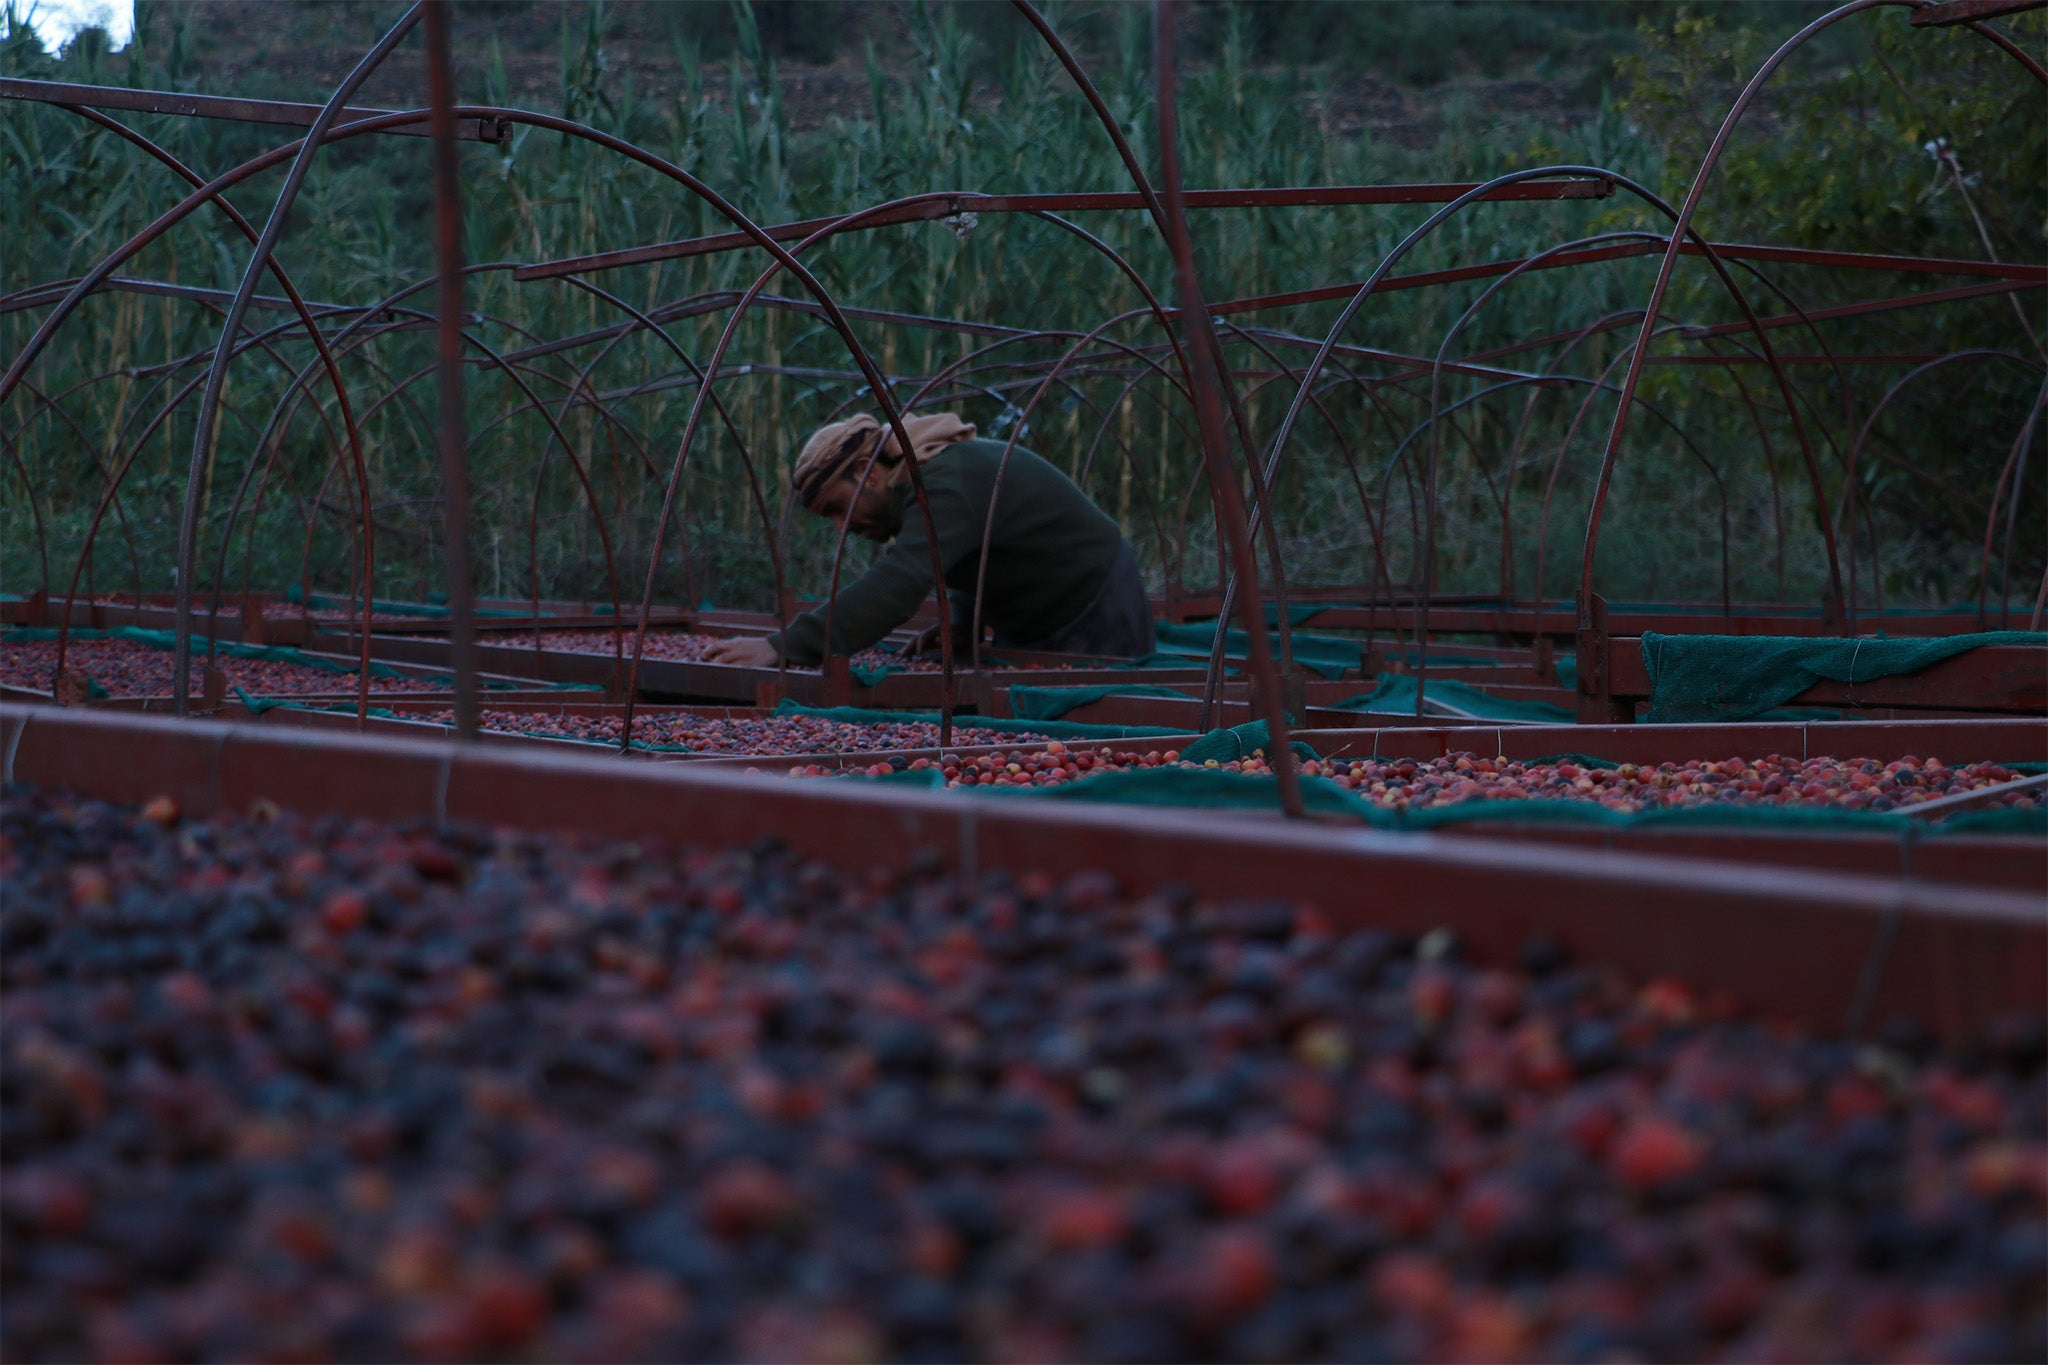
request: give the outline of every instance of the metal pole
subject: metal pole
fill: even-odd
[[[472,583],[468,541],[467,478],[465,456],[467,440],[462,388],[463,328],[463,241],[450,34],[452,0],[428,0],[425,18],[434,189],[436,205],[438,440],[444,518],[447,588],[452,630],[451,651],[456,683],[455,712],[458,739],[474,741],[478,728]]]
[[[1248,665],[1258,685],[1256,698],[1268,724],[1267,761],[1278,780],[1282,805],[1287,816],[1300,819],[1304,812],[1283,702],[1266,629],[1255,554],[1238,475],[1229,458],[1222,387],[1230,381],[1222,371],[1221,354],[1201,290],[1185,221],[1177,142],[1178,134],[1174,88],[1173,15],[1171,0],[1156,0],[1154,32],[1163,218],[1168,244],[1176,266],[1180,325],[1186,330],[1196,410],[1213,497],[1223,524],[1234,576],[1248,587],[1238,603],[1248,640]],[[1220,656],[1228,618],[1218,618],[1215,656]],[[1247,449],[1247,459],[1256,460],[1257,451]]]

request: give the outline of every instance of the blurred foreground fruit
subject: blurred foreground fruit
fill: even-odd
[[[1464,962],[1452,937],[1336,931],[1311,907],[1121,894],[1105,874],[847,874],[775,848],[693,849],[268,814],[200,821],[14,787],[0,824],[0,1359],[175,1359],[2030,1360],[2048,1344],[2048,1072],[2041,1020],[2019,1020],[1956,1052],[1896,1031],[1881,1049],[1737,1018],[1670,981],[1635,983],[1532,941],[1525,972]]]

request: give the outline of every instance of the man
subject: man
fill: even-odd
[[[807,510],[890,547],[866,573],[841,589],[831,609],[832,653],[846,655],[875,644],[910,618],[932,590],[932,564],[926,529],[910,480],[910,459],[917,461],[937,535],[959,658],[965,659],[985,531],[988,539],[987,580],[980,614],[1000,647],[1133,657],[1152,652],[1151,608],[1135,554],[1116,525],[1064,473],[1028,450],[994,441],[975,439],[975,428],[952,413],[903,419],[914,450],[906,459],[893,433],[870,415],[823,427],[806,442],[791,476],[796,495]],[[826,653],[826,605],[794,618],[783,635],[725,641],[709,654],[712,661],[757,666],[820,664]],[[936,627],[926,631],[909,652],[936,644]]]

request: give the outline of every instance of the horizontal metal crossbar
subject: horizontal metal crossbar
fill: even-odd
[[[310,128],[323,109],[315,104],[10,78],[0,78],[0,98],[64,105]],[[471,117],[455,119],[455,136],[460,140],[490,143],[503,142],[509,133],[508,125],[499,119]],[[388,134],[419,137],[430,136],[429,123],[422,121],[376,130]],[[344,122],[383,116],[395,111],[351,107],[340,114]]]

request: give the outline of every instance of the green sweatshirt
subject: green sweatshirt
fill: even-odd
[[[1002,638],[1022,644],[1046,638],[1078,618],[1098,593],[1123,543],[1120,529],[1063,472],[1022,446],[1012,449],[995,499],[996,474],[1005,443],[978,439],[950,445],[921,468],[956,624],[964,624],[972,597],[991,501],[996,502],[981,620]],[[862,576],[839,591],[833,616],[833,653],[848,654],[875,644],[910,618],[934,587],[924,520],[908,480],[895,491],[896,533],[880,559]],[[816,666],[824,657],[825,605],[792,619],[786,634],[767,637],[793,665]]]

